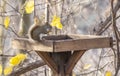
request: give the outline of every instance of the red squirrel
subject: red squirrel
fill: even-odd
[[[34,24],[30,27],[28,31],[28,35],[29,39],[36,41],[41,41],[42,40],[42,36],[43,34],[47,34],[52,30],[52,26],[47,22],[44,24],[40,24],[40,21],[38,17],[35,17],[34,20]]]

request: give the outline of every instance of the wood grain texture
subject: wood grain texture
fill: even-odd
[[[92,37],[94,38],[88,38],[76,39],[70,40],[72,39],[68,40],[70,39],[66,40],[64,40],[56,41],[54,43],[54,52],[61,52],[73,50],[86,50],[90,49],[103,48],[107,48],[111,47],[111,43],[112,41],[110,37],[94,37],[96,38]]]
[[[20,38],[22,39],[16,39],[12,40],[12,48],[15,49],[21,49],[29,51],[30,50],[42,51],[51,52],[53,51],[53,42],[48,41],[50,42],[38,42],[32,41],[28,39]]]
[[[52,70],[55,74],[56,73],[58,72],[58,68],[57,65],[54,60],[50,57],[49,53],[45,52],[36,51],[36,52],[44,61]]]
[[[12,45],[13,49],[18,49],[33,50],[39,51],[50,52],[62,52],[74,50],[86,50],[90,49],[103,48],[108,48],[112,46],[112,42],[113,42],[111,37],[96,36],[90,35],[55,35],[57,36],[53,35],[51,36],[47,36],[42,38],[45,39],[41,42],[37,42],[31,41],[28,39],[22,39],[24,38],[19,39],[15,39],[12,41]]]
[[[74,52],[69,59],[69,60],[66,65],[65,69],[66,75],[68,74],[69,75],[72,71],[74,67],[77,63],[78,61],[86,51],[87,50],[83,50],[79,51],[74,51]]]

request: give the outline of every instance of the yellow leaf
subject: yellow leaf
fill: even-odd
[[[4,74],[6,75],[10,74],[13,70],[13,67],[11,66],[7,67],[4,69]]]
[[[28,57],[24,54],[17,54],[16,57],[18,57],[20,61],[22,61],[26,59]]]
[[[16,65],[20,64],[21,61],[20,61],[18,57],[12,57],[10,60],[10,64],[13,66],[18,66]]]
[[[57,16],[53,16],[53,19],[51,23],[51,26],[55,26],[56,24],[56,22]]]
[[[31,13],[34,11],[34,2],[35,1],[31,0],[27,2],[25,8],[26,13],[30,14]]]
[[[2,73],[2,65],[0,63],[0,76]]]
[[[4,21],[4,25],[6,29],[9,27],[10,21],[10,17],[6,16],[8,17],[5,17]]]
[[[56,28],[61,29],[63,28],[63,26],[60,20],[61,20],[60,17],[54,16],[53,15],[53,19],[51,23],[51,26],[55,26]]]
[[[4,69],[4,74],[7,75],[11,73],[13,69],[13,67],[11,66],[9,66]],[[2,65],[0,63],[0,76],[2,73]]]
[[[90,68],[91,66],[91,64],[85,64],[83,68],[83,69],[87,69],[86,70]]]
[[[64,26],[60,23],[57,23],[56,26],[58,29],[62,29],[63,27]]]
[[[26,59],[27,56],[24,54],[17,54],[17,55],[13,57],[10,59],[10,63],[12,66],[16,66],[22,62],[22,61]]]
[[[59,19],[61,18],[56,16],[55,18],[55,22],[58,23],[59,23],[61,19]]]
[[[51,25],[51,26],[55,26],[56,24],[56,22],[52,22]]]
[[[112,72],[110,71],[106,71],[106,72],[105,76],[112,76]]]

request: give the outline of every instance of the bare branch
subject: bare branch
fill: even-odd
[[[18,37],[20,37],[12,27],[8,27],[11,28],[7,31],[11,31]],[[0,26],[1,26],[6,30],[8,29],[5,29],[3,24],[0,24]]]
[[[38,61],[31,63],[28,65],[24,67],[22,67],[19,69],[15,71],[11,74],[8,76],[20,76],[20,75],[32,70],[40,67],[46,65],[46,63],[42,61],[38,60]]]
[[[103,67],[102,67],[98,69],[88,72],[84,73],[82,73],[76,76],[82,76],[80,75],[84,76],[82,75],[87,75],[94,72],[99,71],[102,69],[103,69],[110,63],[105,64]]]
[[[113,4],[114,0],[111,0],[111,7],[112,19],[113,32],[114,32],[116,40],[117,53],[117,64],[116,68],[117,66],[115,76],[117,76],[117,75],[119,71],[120,66],[120,62],[119,59],[120,61],[120,57],[119,52],[120,54],[119,45],[119,39],[118,34],[116,30],[117,29],[115,17],[116,17],[116,13],[113,9]],[[120,0],[118,0],[118,1],[119,1]]]
[[[96,34],[100,35],[108,29],[112,23],[110,22],[109,24],[105,25],[103,29],[102,29]],[[120,15],[116,17],[116,20],[120,18]]]
[[[102,31],[107,25],[111,20],[112,19],[111,14],[104,22],[99,24],[99,28],[97,32],[95,33],[98,35],[103,34],[99,32]],[[118,1],[113,10],[115,13],[119,10],[120,6],[120,0],[118,0]]]
[[[96,76],[98,75],[98,73],[100,65],[102,58],[103,51],[102,49],[99,57],[99,59],[97,67]]]

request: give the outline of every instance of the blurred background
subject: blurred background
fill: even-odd
[[[98,35],[107,36],[115,38],[114,32],[113,32],[110,18],[111,10],[110,0],[49,0],[49,7],[50,5],[49,12],[49,22],[50,24],[54,15],[60,17],[62,25],[63,25],[63,29],[55,31],[57,29],[55,28],[54,27],[51,34],[75,34],[94,35]],[[27,2],[34,0],[0,0],[0,54],[1,52],[0,59],[0,63],[2,67],[3,65],[3,69],[9,65],[9,59],[19,53],[23,53],[28,55],[24,62],[19,65],[14,67],[14,68],[10,74],[10,76],[15,76],[14,74],[31,64],[35,64],[37,62],[41,61],[41,59],[34,51],[30,52],[26,52],[25,50],[15,50],[11,48],[11,40],[15,38],[23,38],[27,36],[27,34],[29,27],[33,24],[33,20],[35,16],[39,17],[39,18],[43,23],[45,18],[45,14],[44,12],[46,7],[45,6],[46,3],[45,0],[35,0],[34,2],[34,10],[30,12],[26,12],[25,9]],[[115,46],[114,48],[95,49],[91,49],[85,52],[85,53],[79,61],[75,67],[73,71],[74,76],[112,76],[115,74],[116,68],[115,70],[116,64],[116,59],[115,54],[117,50]],[[44,65],[44,66],[36,68],[27,72],[20,73],[19,75],[24,76],[50,76],[51,71],[47,65]],[[120,28],[119,23],[119,8],[120,7],[116,8],[118,20],[117,18],[116,22],[119,33]],[[8,26],[4,26],[4,22],[7,16],[10,20]],[[114,7],[118,4],[118,0],[114,0]],[[105,73],[109,74],[111,75],[105,75],[107,74]],[[1,74],[2,76],[2,72],[1,70]]]

